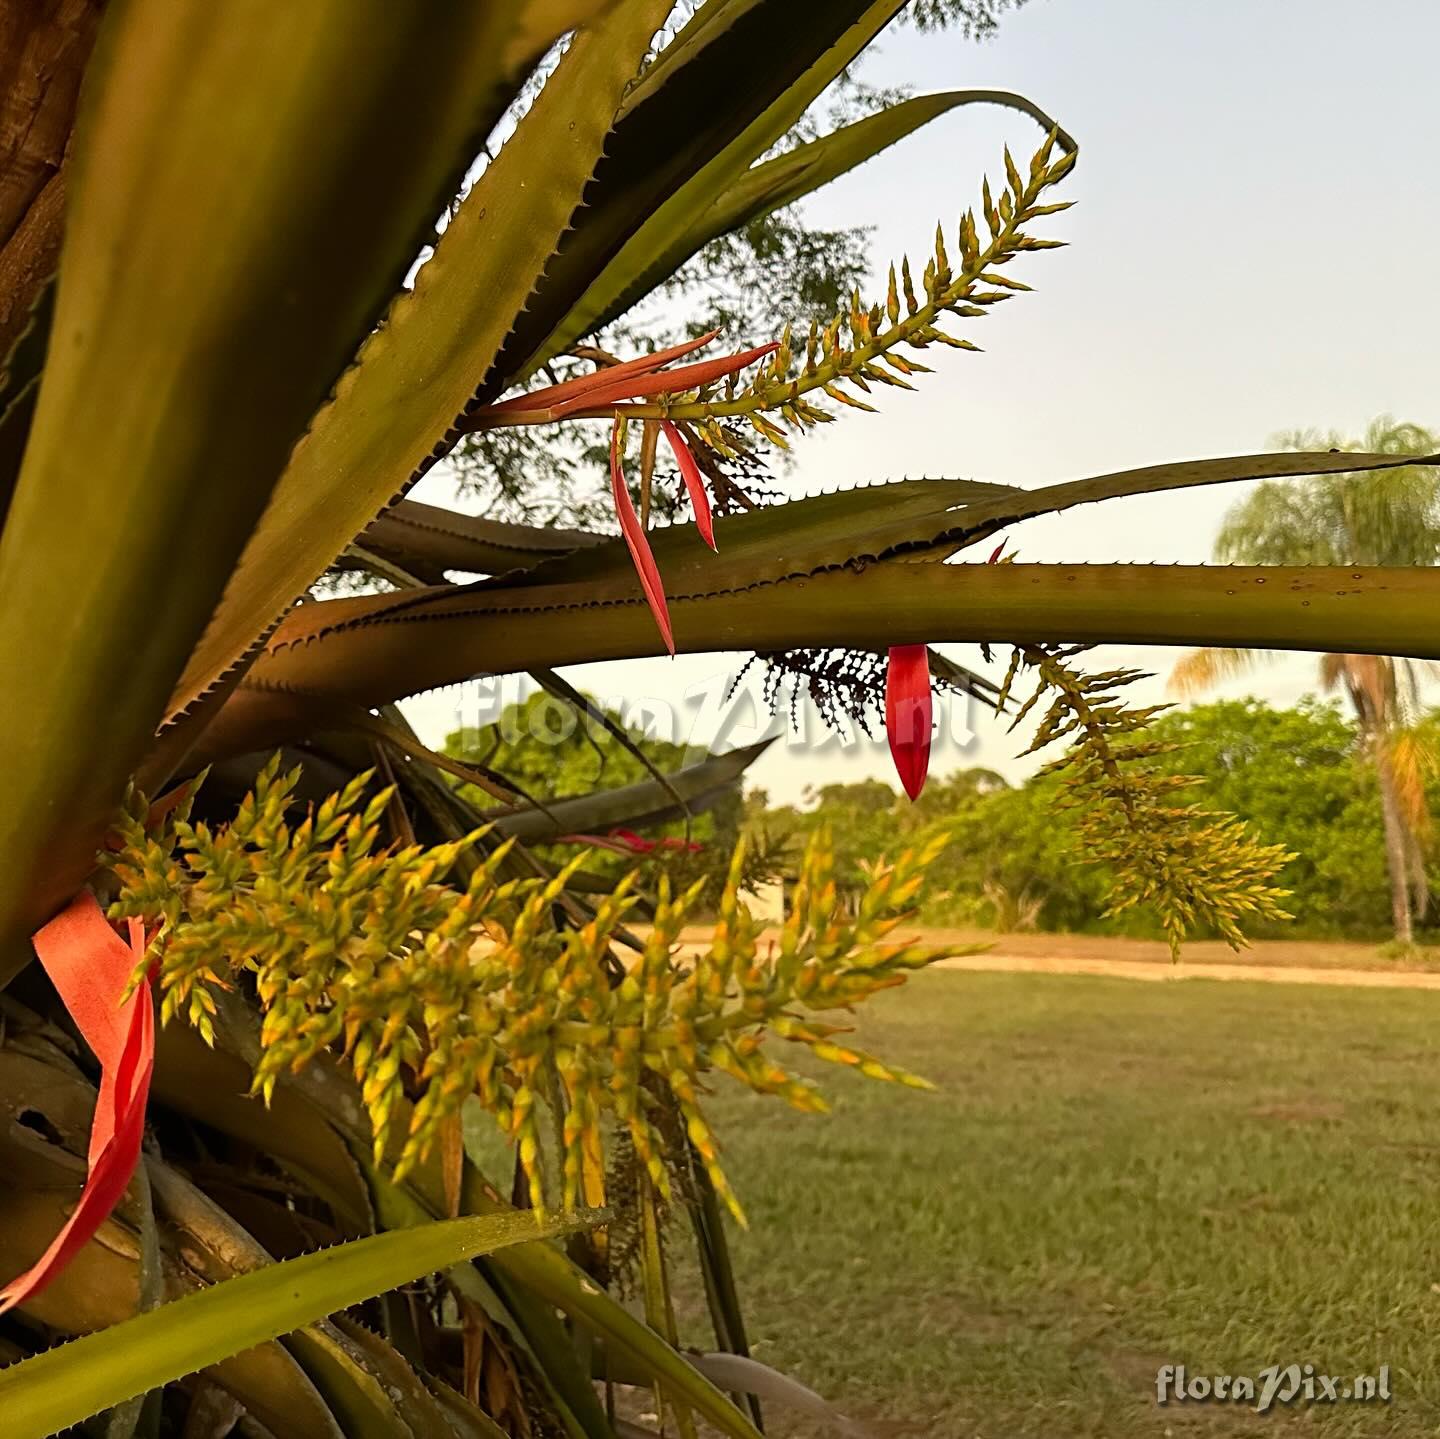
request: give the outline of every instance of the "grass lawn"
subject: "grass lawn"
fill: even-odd
[[[1201,982],[1157,986],[1100,978],[931,972],[865,1008],[858,1024],[862,1044],[937,1081],[939,1094],[913,1093],[812,1064],[835,1105],[830,1118],[805,1117],[720,1082],[710,1108],[753,1228],[733,1241],[755,1356],[794,1374],[882,1433],[989,1439],[1290,1434],[1432,1436],[1440,1431],[1440,994]],[[1234,1404],[1154,1404],[1156,1367],[1181,1362],[1194,1374],[1250,1373],[1293,1361],[1345,1376],[1391,1366],[1391,1403],[1278,1406],[1262,1418]],[[708,1341],[703,1309],[689,1286],[682,1319],[691,1342]],[[773,1413],[775,1435],[820,1434]]]

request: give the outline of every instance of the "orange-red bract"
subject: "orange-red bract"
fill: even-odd
[[[714,533],[712,512],[705,481],[692,452],[678,428],[672,421],[662,421],[662,430],[672,450],[692,504],[697,529],[705,543],[713,550],[717,549]]]
[[[620,449],[621,427],[617,422],[612,432],[610,455],[610,473],[613,501],[623,536],[640,580],[646,598],[669,653],[675,654],[675,646],[662,581],[647,538],[631,499],[623,474]]]
[[[145,980],[126,998],[122,998],[146,947],[142,922],[131,919],[129,946],[116,935],[88,889],[33,936],[36,953],[80,1032],[101,1064],[101,1077],[88,1148],[89,1172],[73,1212],[43,1255],[0,1293],[0,1314],[22,1303],[49,1283],[98,1230],[126,1190],[139,1160],[154,1056],[154,1021],[150,984]]]

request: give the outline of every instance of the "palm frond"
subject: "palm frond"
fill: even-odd
[[[1409,726],[1394,731],[1385,738],[1385,746],[1397,798],[1407,826],[1421,843],[1429,839],[1433,826],[1426,795],[1427,783],[1440,775],[1440,746],[1433,736],[1418,728]]]
[[[1190,651],[1179,660],[1172,669],[1167,685],[1169,692],[1182,696],[1189,696],[1214,688],[1226,679],[1245,673],[1274,656],[1270,651],[1216,647],[1206,647]]]

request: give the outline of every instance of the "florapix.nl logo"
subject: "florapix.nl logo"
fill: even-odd
[[[1262,1367],[1255,1375],[1190,1373],[1184,1365],[1163,1365],[1157,1370],[1155,1382],[1156,1402],[1162,1406],[1177,1402],[1245,1404],[1263,1414],[1275,1405],[1316,1404],[1356,1402],[1390,1402],[1391,1394],[1389,1365],[1379,1365],[1375,1373],[1338,1375],[1324,1372],[1311,1363],[1294,1363]]]
[[[872,748],[883,754],[887,744],[883,720],[877,715],[869,730],[852,721],[836,726],[827,723],[805,696],[803,684],[787,684],[767,697],[763,670],[753,665],[743,668],[715,669],[678,691],[662,696],[627,691],[588,693],[591,703],[631,730],[686,750],[688,760],[771,740],[793,751],[850,753]],[[479,676],[462,687],[454,714],[456,729],[476,731],[495,727],[502,742],[562,745],[583,729],[597,738],[604,728],[567,701],[540,689],[527,675]],[[965,753],[975,745],[974,697],[966,693],[943,691],[935,696],[932,750]]]

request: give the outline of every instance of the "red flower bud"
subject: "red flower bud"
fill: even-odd
[[[931,743],[932,717],[932,698],[927,646],[914,644],[889,647],[886,689],[886,729],[893,761],[904,789],[912,801],[919,797],[927,776]]]

